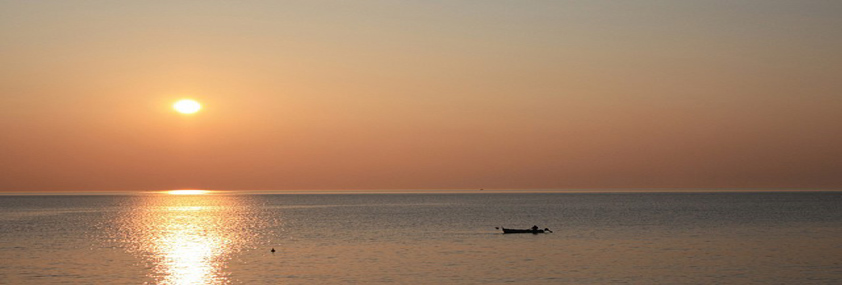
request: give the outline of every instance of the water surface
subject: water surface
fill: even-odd
[[[0,196],[0,283],[19,284],[89,283],[210,284],[345,283],[584,283],[693,284],[706,283],[825,284],[842,282],[842,192],[790,193],[606,193],[466,194],[190,195],[80,196]],[[528,227],[534,224],[553,229],[555,233],[503,235],[494,227]]]

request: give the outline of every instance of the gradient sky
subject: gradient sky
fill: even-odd
[[[509,188],[599,189],[606,188],[842,188],[842,1],[481,1],[0,1],[0,192],[48,191],[197,189],[376,189]],[[187,96],[203,103],[203,111],[189,117],[173,111],[170,104]]]

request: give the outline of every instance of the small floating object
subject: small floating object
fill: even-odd
[[[276,251],[273,247],[271,250],[272,253],[275,253]]]
[[[504,234],[520,233],[530,233],[534,234],[545,233],[552,233],[552,231],[547,228],[541,229],[534,227],[530,229],[509,229],[502,227],[502,230]],[[494,228],[497,229],[497,227]]]

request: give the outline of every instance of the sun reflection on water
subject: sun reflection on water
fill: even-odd
[[[213,217],[202,216],[210,211],[206,207],[168,207],[167,215],[161,216],[158,224],[161,228],[157,232],[157,236],[149,237],[153,242],[152,246],[159,259],[156,268],[157,273],[164,277],[162,284],[197,284],[208,283],[212,284],[221,283],[217,275],[219,258],[227,249],[220,232],[214,229]]]
[[[259,230],[263,225],[249,207],[242,204],[238,196],[196,195],[166,195],[143,197],[139,198],[138,205],[133,205],[124,217],[119,232],[128,249],[143,258],[150,270],[148,276],[158,284],[224,284],[232,282],[225,270],[226,264],[232,253],[253,247]]]

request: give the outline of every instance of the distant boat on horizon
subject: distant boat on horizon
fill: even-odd
[[[541,229],[536,229],[538,228],[532,229],[510,229],[502,227],[499,228],[502,229],[502,230],[504,234],[521,233],[530,233],[534,234],[543,233],[552,233],[552,231],[547,228]]]

